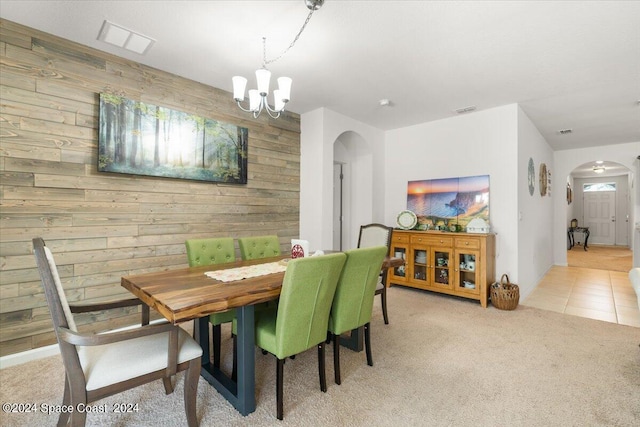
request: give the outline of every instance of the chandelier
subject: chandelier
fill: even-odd
[[[252,113],[254,118],[258,118],[262,111],[266,110],[270,117],[277,119],[284,110],[287,102],[290,102],[290,94],[292,79],[288,77],[278,77],[278,89],[273,91],[273,109],[269,104],[268,100],[271,72],[267,69],[267,65],[276,61],[284,56],[295,44],[304,30],[314,12],[320,8],[323,4],[325,0],[304,0],[307,7],[310,11],[304,23],[292,42],[286,50],[276,58],[269,60],[266,57],[266,38],[263,36],[263,56],[262,67],[256,71],[257,89],[252,89],[248,91],[249,95],[249,104],[248,109],[242,106],[245,96],[245,90],[247,83],[247,79],[241,76],[235,76],[232,78],[233,88],[233,96],[238,106],[242,111]]]

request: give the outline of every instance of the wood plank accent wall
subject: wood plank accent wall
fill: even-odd
[[[41,235],[53,252],[69,301],[96,301],[131,295],[120,286],[120,277],[125,275],[187,266],[184,241],[189,238],[278,234],[283,251],[290,250],[290,239],[299,237],[300,120],[298,115],[289,113],[275,121],[265,116],[255,120],[237,108],[230,93],[80,45],[4,20],[0,21],[0,355],[16,353],[56,342],[32,251],[31,238]],[[247,127],[249,131],[248,185],[234,185],[101,173],[97,172],[99,93],[105,91]],[[104,331],[139,322],[136,308],[75,317],[81,330]]]

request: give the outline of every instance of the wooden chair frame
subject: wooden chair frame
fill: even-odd
[[[189,426],[197,426],[196,407],[196,396],[201,364],[200,356],[177,365],[178,327],[168,323],[149,325],[149,308],[137,298],[91,304],[69,306],[72,313],[81,313],[123,307],[142,305],[142,327],[136,329],[105,334],[82,333],[71,330],[67,321],[53,275],[44,250],[44,241],[40,238],[34,238],[33,242],[36,261],[47,301],[51,314],[65,369],[65,386],[63,400],[63,405],[71,405],[75,408],[80,404],[87,404],[141,385],[157,380],[162,379],[166,394],[173,393],[172,377],[178,372],[186,371],[184,392],[185,410]],[[93,390],[86,390],[86,381],[76,346],[92,346],[101,345],[168,332],[168,359],[166,368],[124,381]],[[69,423],[73,426],[84,426],[86,422],[86,412],[74,411],[70,413],[61,413],[58,422],[58,426],[63,426]]]

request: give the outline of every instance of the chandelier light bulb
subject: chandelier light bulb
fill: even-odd
[[[280,111],[284,109],[285,103],[283,99],[281,94],[281,90],[277,89],[278,90],[274,90],[273,94],[274,96],[274,106],[276,111]]]
[[[256,76],[258,91],[262,97],[268,95],[271,75],[271,72],[265,68],[263,68],[255,71]]]
[[[283,101],[284,101],[284,103],[288,102],[290,100],[290,96],[292,81],[292,79],[288,77],[281,77],[277,79],[278,83],[279,90]]]
[[[247,81],[247,79],[241,76],[234,76],[232,79],[233,86],[234,100],[238,101],[243,101],[245,96],[245,92]]]
[[[249,96],[250,104],[249,111],[254,112],[258,111],[259,110],[262,98],[258,90],[254,89],[250,90],[249,91]]]

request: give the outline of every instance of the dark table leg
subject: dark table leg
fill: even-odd
[[[210,317],[207,316],[194,320],[194,339],[199,343],[203,350],[201,358],[201,366],[209,365],[210,361],[209,331],[209,318]]]
[[[200,344],[203,348],[202,368],[201,375],[243,415],[245,416],[255,411],[255,381],[254,318],[254,305],[237,308],[237,382],[233,381],[223,372],[212,364],[209,359],[208,317],[198,319]],[[201,339],[207,336],[206,343]]]
[[[589,230],[585,230],[584,232],[585,238],[584,246],[584,250],[587,251],[588,247],[588,239],[590,234]]]
[[[360,327],[355,329],[351,331],[350,337],[348,338],[341,337],[340,342],[341,345],[352,350],[356,352],[360,352],[364,349],[363,340],[363,335],[364,327]]]
[[[574,245],[573,232],[571,231],[569,231],[567,232],[568,236],[568,249],[571,250]]]

